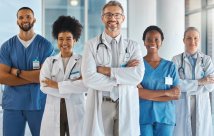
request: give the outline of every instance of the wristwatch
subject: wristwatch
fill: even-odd
[[[16,73],[16,77],[19,77],[20,73],[21,75],[21,70],[19,69],[17,69]]]

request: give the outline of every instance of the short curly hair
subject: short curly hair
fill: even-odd
[[[155,31],[159,32],[161,36],[161,40],[163,41],[164,39],[164,35],[162,31],[158,26],[152,25],[148,27],[147,27],[144,32],[143,35],[143,36],[142,40],[145,41],[146,35],[147,33],[151,31]]]
[[[69,16],[59,16],[59,18],[53,23],[52,30],[52,35],[54,39],[58,39],[58,34],[62,32],[71,32],[71,35],[72,33],[74,39],[75,39],[77,42],[80,37],[82,30],[83,27],[82,26],[78,20],[73,17]]]

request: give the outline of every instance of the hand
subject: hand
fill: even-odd
[[[102,66],[98,66],[97,68],[97,72],[107,76],[110,76],[111,72],[111,68]]]
[[[74,80],[82,80],[82,76],[79,77]]]
[[[58,83],[57,82],[52,80],[48,78],[44,79],[46,80],[42,80],[42,83],[45,83],[45,86],[43,87],[49,87],[53,88],[58,89]]]
[[[140,83],[139,85],[138,83],[137,88],[143,88],[143,87]]]
[[[165,91],[166,95],[167,96],[173,98],[174,100],[178,100],[180,97],[181,93],[179,88],[177,87],[175,87],[169,90],[167,90]]]
[[[210,75],[208,75],[208,76],[198,80],[198,85],[203,85],[210,84],[214,84],[214,77]]]
[[[16,76],[17,70],[19,69],[13,68],[12,67],[10,73],[15,76]]]
[[[127,67],[134,67],[139,65],[139,60],[134,59],[129,61],[128,62],[126,66]]]

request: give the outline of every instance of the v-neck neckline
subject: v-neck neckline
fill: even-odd
[[[158,63],[157,67],[153,68],[155,67],[152,67],[144,58],[144,61],[149,67],[151,69],[154,71],[158,70],[161,64],[162,64],[162,60],[163,60],[161,57],[159,64]]]
[[[18,36],[17,37],[18,40],[23,48],[26,50],[29,48],[31,48],[29,47],[33,45],[32,44],[37,37],[37,35],[36,35],[29,45],[28,45],[26,48],[20,40]]]

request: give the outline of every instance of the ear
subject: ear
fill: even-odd
[[[36,22],[36,18],[34,18],[34,24]]]
[[[101,19],[104,24],[104,17],[105,16],[101,15]]]
[[[122,17],[122,22],[124,22],[125,18],[124,14]]]

